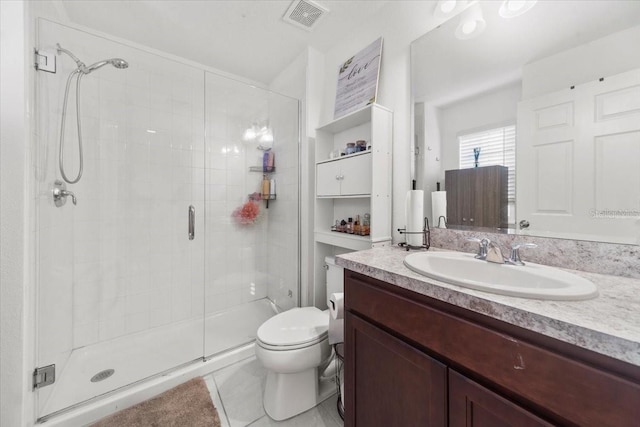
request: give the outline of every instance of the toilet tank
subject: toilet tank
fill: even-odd
[[[344,281],[343,268],[335,264],[335,258],[332,256],[328,256],[324,259],[327,266],[326,283],[326,302],[328,307],[331,294],[336,293],[340,293],[344,291]]]

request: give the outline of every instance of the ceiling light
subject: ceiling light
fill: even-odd
[[[447,19],[455,15],[463,9],[467,5],[468,1],[466,0],[439,0],[435,7],[434,14],[435,17],[442,20]]]
[[[499,9],[499,15],[504,18],[508,19],[516,17],[522,15],[528,11],[536,4],[537,0],[504,0],[502,4]]]
[[[486,22],[483,17],[482,10],[479,3],[477,2],[468,7],[461,15],[460,22],[455,32],[455,36],[459,39],[464,40],[474,38],[480,35],[486,29]]]

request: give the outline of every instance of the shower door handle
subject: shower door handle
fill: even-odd
[[[195,234],[195,207],[192,205],[189,206],[188,215],[188,234],[189,240],[194,240]]]

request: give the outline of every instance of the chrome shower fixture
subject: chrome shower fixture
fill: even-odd
[[[128,68],[128,62],[120,58],[114,58],[106,60],[100,61],[91,65],[85,68],[87,74],[104,66],[105,65],[109,64],[119,69],[124,69]]]
[[[99,69],[108,64],[113,66],[118,69],[125,69],[129,66],[128,62],[120,58],[113,58],[97,62],[91,65],[87,66],[70,51],[61,47],[60,44],[56,44],[58,54],[64,53],[70,57],[75,61],[77,68],[71,72],[67,80],[63,104],[59,151],[59,167],[62,178],[69,184],[77,183],[81,178],[83,171],[83,154],[81,125],[80,102],[80,84],[82,76],[89,74],[94,71]],[[67,178],[64,169],[64,159],[63,155],[65,123],[69,88],[72,80],[76,75],[76,102],[77,124],[79,159],[79,169],[76,178],[72,179]]]
[[[97,62],[91,65],[87,66],[72,53],[68,50],[61,47],[60,44],[56,44],[58,54],[64,53],[71,57],[76,63],[78,67],[77,71],[85,74],[89,74],[94,71],[108,64],[109,64],[119,69],[125,69],[129,66],[128,62],[123,59],[119,58],[113,58]]]

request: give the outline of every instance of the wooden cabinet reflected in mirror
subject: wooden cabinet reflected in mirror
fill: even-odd
[[[474,168],[451,170],[445,171],[445,187],[447,194],[447,217],[448,225],[499,228],[506,228],[508,216],[508,168],[504,166],[488,166]]]

